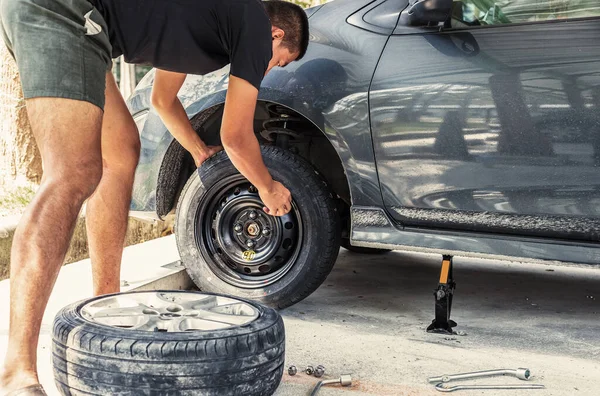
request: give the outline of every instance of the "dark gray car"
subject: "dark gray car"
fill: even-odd
[[[271,71],[261,86],[254,127],[263,148],[263,155],[274,176],[290,189],[295,200],[292,212],[281,219],[265,215],[256,190],[234,169],[224,152],[217,154],[196,171],[192,159],[172,137],[149,104],[153,72],[145,77],[128,103],[141,132],[142,154],[136,177],[132,210],[152,212],[161,217],[176,210],[176,237],[182,260],[193,280],[201,289],[255,299],[282,308],[305,298],[323,282],[335,262],[340,244],[350,250],[373,254],[398,249],[484,257],[514,257],[596,264],[600,261],[600,4],[594,0],[460,0],[340,0],[310,9],[311,42],[304,60]],[[217,144],[228,78],[228,68],[206,76],[190,76],[179,94],[195,129],[208,144]]]

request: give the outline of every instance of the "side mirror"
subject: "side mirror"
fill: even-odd
[[[436,25],[441,22],[445,22],[451,16],[453,0],[409,0],[409,6],[400,14],[400,25],[409,26],[427,26]]]

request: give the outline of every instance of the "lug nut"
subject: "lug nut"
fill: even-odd
[[[296,366],[293,365],[288,368],[288,374],[291,376],[293,376],[297,374],[297,370]]]
[[[306,367],[305,372],[309,376],[314,374],[314,367],[309,365],[309,366]]]
[[[250,219],[254,219],[253,220],[257,218],[257,214],[256,211],[251,211],[249,214]]]
[[[266,228],[262,231],[263,236],[269,236],[271,232],[270,229]]]
[[[323,376],[325,372],[325,367],[321,365],[318,365],[314,372],[314,376],[319,378]]]
[[[246,246],[249,248],[253,248],[255,246],[255,242],[251,240],[247,240],[246,242]]]
[[[239,233],[240,232],[242,232],[243,228],[243,226],[239,223],[234,226],[234,230]]]

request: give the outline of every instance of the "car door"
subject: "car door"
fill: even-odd
[[[463,0],[454,2],[451,20],[441,29],[398,26],[386,45],[373,80],[369,97],[371,122],[378,173],[386,207],[390,215],[401,225],[597,241],[600,219],[600,3],[596,0]]]

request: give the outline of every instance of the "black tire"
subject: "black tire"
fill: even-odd
[[[354,253],[365,254],[383,254],[391,252],[392,250],[385,249],[371,248],[356,246],[351,245],[349,239],[343,238],[341,241],[341,246],[345,249]]]
[[[261,147],[262,156],[274,179],[285,185],[292,193],[294,209],[286,218],[266,216],[260,209],[262,205],[255,204],[263,222],[272,222],[273,227],[282,230],[295,220],[298,231],[294,242],[290,237],[284,241],[293,241],[286,248],[293,252],[289,258],[276,257],[281,263],[265,267],[273,272],[245,275],[251,271],[258,271],[252,261],[239,263],[243,250],[234,243],[222,247],[220,241],[225,240],[228,235],[219,239],[214,235],[233,231],[223,231],[217,226],[217,232],[214,224],[227,214],[219,213],[215,216],[208,208],[216,195],[227,189],[229,185],[240,185],[244,190],[242,196],[255,200],[258,195],[252,196],[252,187],[244,187],[247,182],[234,167],[224,151],[207,160],[189,179],[182,192],[178,203],[175,226],[176,239],[181,258],[191,278],[200,290],[226,294],[255,300],[270,306],[281,309],[297,303],[311,294],[322,284],[332,269],[339,251],[340,237],[340,222],[334,199],[325,181],[308,162],[290,152],[274,147]],[[240,251],[235,258],[228,250],[231,245]],[[273,240],[280,238],[273,234]],[[231,202],[238,198],[232,197]]]
[[[227,395],[272,395],[279,385],[283,374],[285,347],[284,324],[279,314],[274,310],[249,301],[244,301],[259,310],[259,317],[248,324],[220,330],[183,332],[140,331],[113,327],[87,320],[80,312],[83,306],[100,298],[93,298],[66,307],[57,314],[53,328],[53,362],[56,385],[63,395],[186,395],[214,396]],[[170,291],[164,293],[195,293]]]

